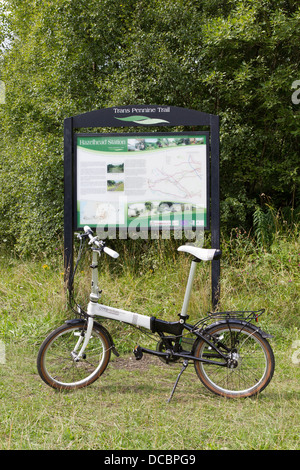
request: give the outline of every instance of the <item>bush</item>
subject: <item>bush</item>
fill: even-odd
[[[0,207],[0,229],[7,247],[14,248],[21,254],[33,254],[40,250],[48,251],[53,249],[53,240],[57,244],[57,238],[62,236],[63,222],[63,161],[61,143],[55,136],[38,134],[33,136],[27,134],[18,139],[16,143],[7,145],[1,162],[0,183],[2,190],[2,195]]]

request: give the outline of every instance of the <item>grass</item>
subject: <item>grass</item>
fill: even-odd
[[[275,374],[271,383],[259,397],[245,400],[227,400],[213,395],[203,387],[197,378],[191,363],[180,381],[171,403],[166,403],[181,365],[167,366],[154,357],[145,357],[140,361],[135,361],[130,352],[137,343],[153,347],[151,340],[132,327],[105,322],[122,356],[112,361],[104,375],[90,387],[75,392],[59,393],[46,386],[37,375],[36,358],[39,346],[48,332],[72,316],[66,305],[60,254],[56,258],[26,261],[3,255],[0,259],[0,340],[5,347],[5,355],[0,364],[0,449],[65,450],[69,449],[128,450],[278,450],[299,449],[299,380],[300,376],[299,331],[299,283],[300,243],[295,231],[292,237],[278,236],[269,252],[258,250],[245,233],[223,245],[221,304],[222,309],[266,308],[266,313],[259,324],[275,336],[271,342],[276,358]],[[103,302],[169,320],[175,320],[182,301],[189,264],[189,257],[183,254],[171,255],[159,244],[155,245],[136,260],[134,269],[126,260],[133,257],[125,249],[117,261],[105,261],[101,279],[103,290]],[[210,309],[209,265],[204,263],[198,267],[190,310],[191,321],[199,318],[200,298],[203,313]],[[78,274],[78,284],[76,288],[80,300],[86,298],[89,286],[89,266],[80,266]]]

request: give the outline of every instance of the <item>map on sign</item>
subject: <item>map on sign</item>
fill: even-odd
[[[87,134],[76,136],[76,160],[77,224],[79,228],[85,225],[100,226],[130,227],[138,224],[140,228],[163,227],[181,228],[186,227],[207,227],[207,204],[208,156],[207,133],[186,134],[143,134],[133,135],[124,134],[104,136]]]

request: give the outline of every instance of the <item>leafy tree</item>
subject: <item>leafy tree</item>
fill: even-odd
[[[0,182],[2,193],[0,204],[0,229],[12,243],[24,250],[30,250],[37,231],[47,246],[62,233],[63,189],[63,121],[66,117],[95,109],[116,105],[151,103],[186,107],[220,115],[221,129],[221,187],[222,221],[228,229],[236,225],[252,223],[252,215],[262,194],[266,194],[274,207],[283,207],[296,212],[299,205],[299,105],[292,103],[292,83],[299,78],[299,53],[300,9],[297,1],[289,0],[184,0],[6,0],[0,7],[0,41],[5,43],[0,54],[0,79],[6,84],[6,104],[0,106]]]

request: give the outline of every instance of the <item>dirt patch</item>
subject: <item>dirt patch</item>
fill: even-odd
[[[110,362],[110,367],[115,369],[134,370],[148,370],[151,365],[162,365],[161,361],[157,357],[149,355],[144,354],[142,359],[136,360],[134,356],[120,357],[116,358]]]

